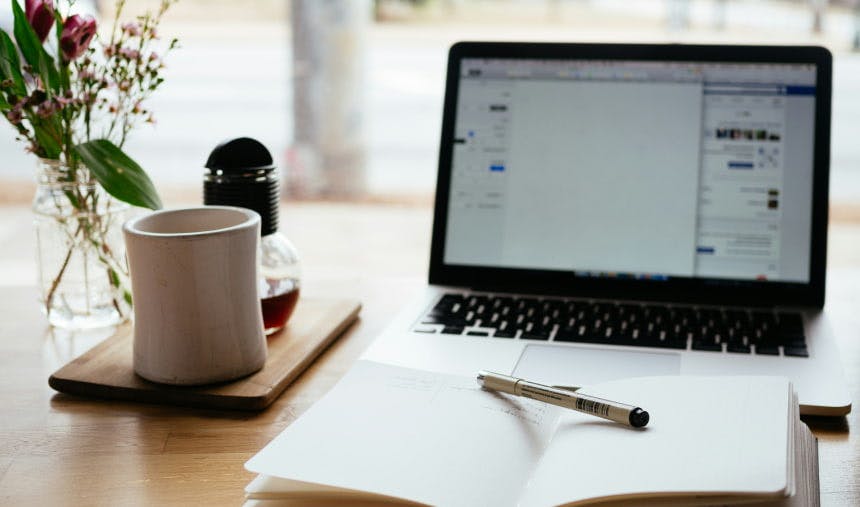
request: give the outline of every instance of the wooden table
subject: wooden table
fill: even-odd
[[[364,304],[360,320],[266,411],[258,414],[238,413],[90,400],[55,393],[47,386],[47,378],[54,370],[99,340],[100,336],[74,336],[49,332],[35,302],[35,289],[23,278],[10,273],[0,288],[0,505],[240,505],[244,487],[253,476],[244,470],[243,463],[324,394],[343,374],[407,298],[421,287],[426,261],[430,214],[428,209],[316,204],[290,208],[283,220],[306,260],[305,294],[323,296],[339,295],[360,298]],[[856,409],[845,419],[806,419],[819,439],[822,505],[860,505],[860,410]],[[846,268],[831,272],[828,305],[834,316],[852,399],[860,399],[860,268]],[[0,241],[9,246],[0,252],[0,274],[6,268],[26,269],[32,244],[12,245],[8,239],[28,234],[27,210],[7,210],[0,218]],[[337,245],[332,244],[333,234],[343,233]],[[397,238],[400,247],[391,249],[390,238]]]

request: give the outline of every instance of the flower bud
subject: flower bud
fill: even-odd
[[[26,18],[41,42],[44,42],[50,32],[54,22],[54,10],[52,0],[25,0],[25,12]]]
[[[31,94],[26,100],[28,105],[34,106],[42,103],[48,98],[47,94],[44,90],[40,89],[35,89]]]
[[[60,45],[64,58],[68,61],[73,60],[79,56],[88,48],[90,43],[96,32],[96,22],[94,18],[90,16],[73,15],[65,20],[60,40]]]
[[[127,34],[132,37],[140,35],[141,31],[140,30],[140,23],[134,22],[128,22],[121,26],[122,30]]]
[[[20,109],[14,109],[7,112],[6,116],[9,122],[10,122],[14,125],[21,123],[23,119],[23,115]]]

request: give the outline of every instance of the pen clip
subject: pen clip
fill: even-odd
[[[582,388],[579,386],[570,386],[552,385],[553,388],[567,391],[574,392],[575,392]]]

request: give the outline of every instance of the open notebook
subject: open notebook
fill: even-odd
[[[473,379],[360,360],[327,395],[246,463],[246,468],[260,475],[245,488],[249,506],[344,504],[359,506],[383,503],[449,505],[539,506],[607,502],[630,505],[707,504],[759,501],[779,505],[816,505],[818,501],[817,440],[799,419],[798,403],[789,381],[778,377],[648,377],[615,381],[584,388],[582,392],[644,407],[652,417],[647,427],[639,430],[530,400],[482,390]]]

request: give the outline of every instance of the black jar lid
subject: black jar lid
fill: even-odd
[[[261,235],[265,236],[278,230],[278,210],[280,199],[280,184],[271,154],[263,144],[252,138],[242,137],[225,141],[214,148],[205,165],[207,172],[204,177],[204,204],[236,206],[254,210],[261,215]]]
[[[241,137],[222,142],[213,149],[205,165],[211,171],[219,171],[225,173],[243,173],[249,170],[271,170],[275,169],[272,156],[268,149],[260,142],[252,138],[246,137]]]

